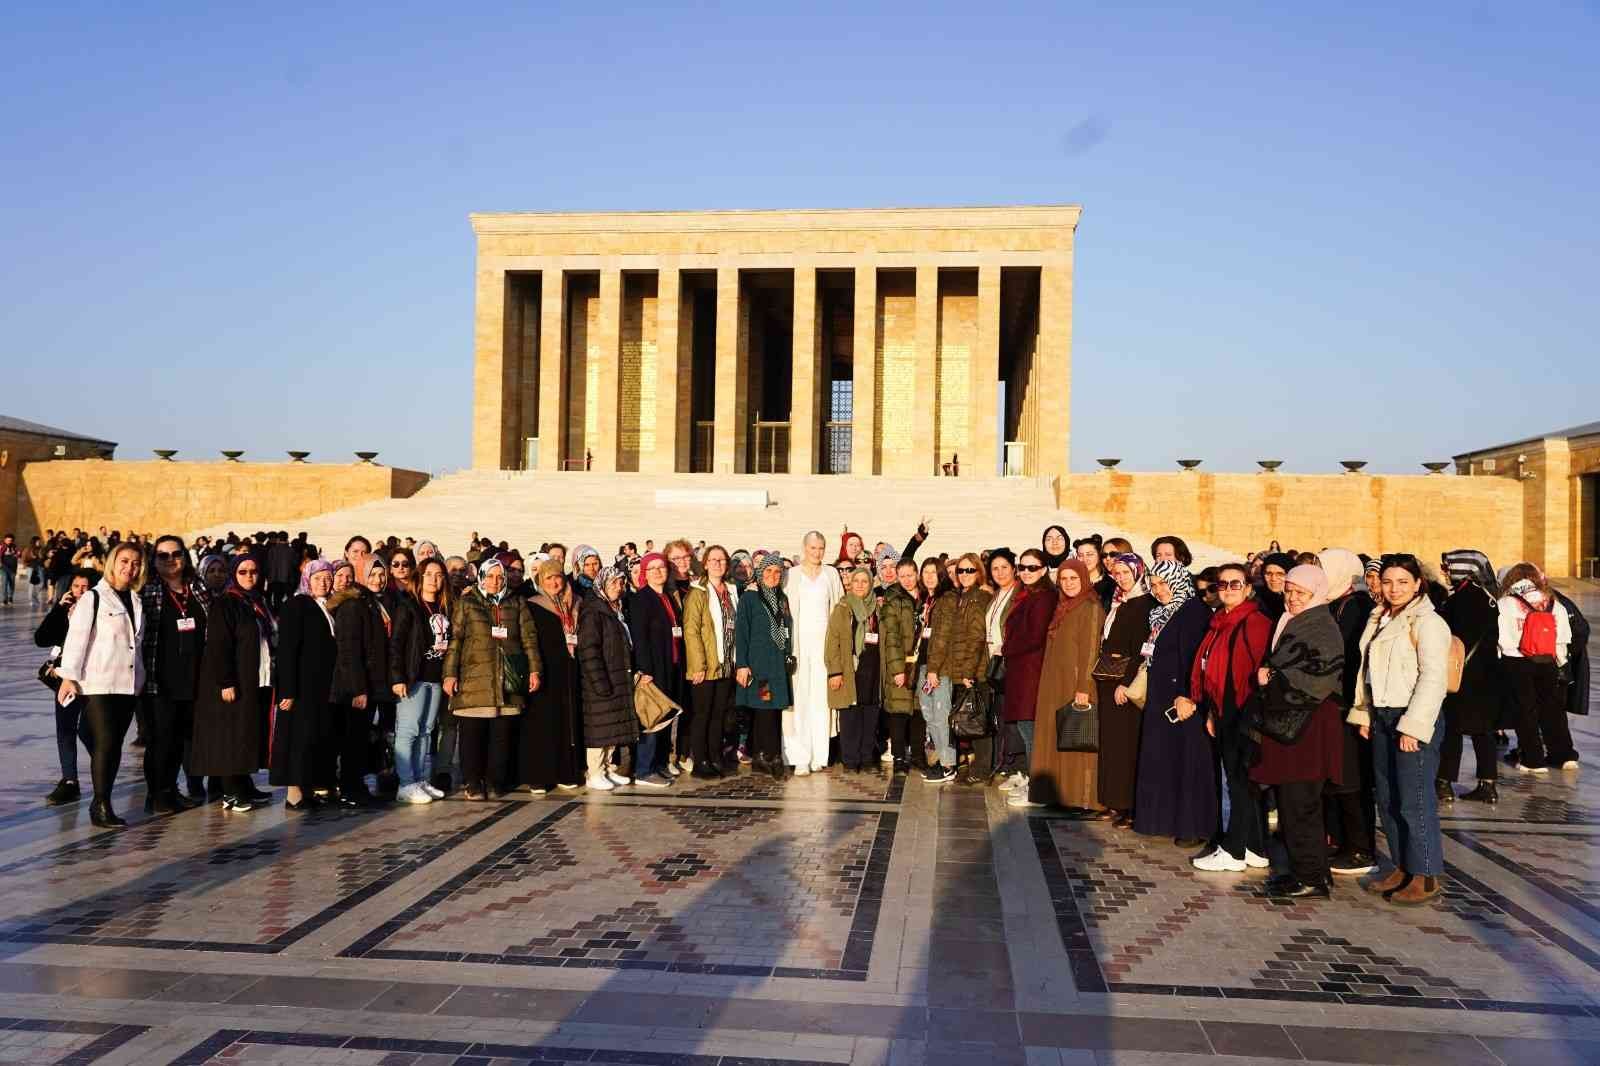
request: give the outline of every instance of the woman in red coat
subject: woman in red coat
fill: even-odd
[[[1015,600],[1005,621],[1003,646],[1005,669],[1003,719],[1022,737],[1021,770],[1025,776],[1013,795],[1026,797],[1028,793],[1027,769],[1031,762],[1036,702],[1049,626],[1056,604],[1057,592],[1054,582],[1046,577],[1047,565],[1041,549],[1028,549],[1019,557],[1017,571],[1021,581]],[[1024,806],[1043,806],[1030,801]]]

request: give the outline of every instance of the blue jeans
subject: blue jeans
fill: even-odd
[[[1409,874],[1421,876],[1442,875],[1442,841],[1434,784],[1439,765],[1444,722],[1443,712],[1436,718],[1431,737],[1413,753],[1400,751],[1398,723],[1405,708],[1372,708],[1369,716],[1374,769],[1374,788],[1378,812],[1392,860]]]
[[[56,738],[62,779],[77,782],[77,765],[76,742],[81,741],[88,752],[93,753],[93,746],[87,718],[82,712],[87,702],[80,696],[63,707],[57,700],[54,704]]]
[[[658,772],[657,762],[659,742],[667,730],[662,730],[655,732],[641,734],[636,746],[633,773],[635,779],[652,775]]]
[[[434,682],[419,682],[409,688],[408,695],[397,703],[394,748],[395,769],[401,786],[428,781],[431,775],[432,734],[443,704],[443,686]]]
[[[0,600],[9,603],[14,599],[16,576],[16,571],[6,567],[0,566]]]
[[[956,752],[950,738],[949,723],[952,700],[952,683],[949,678],[942,678],[932,694],[921,691],[927,671],[924,666],[919,668],[916,680],[920,708],[927,727],[927,734],[933,745],[939,765],[947,769],[954,769],[956,765]]]
[[[1015,726],[1022,740],[1022,761],[1020,770],[1025,776],[1029,774],[1029,769],[1031,765],[1031,756],[1033,748],[1035,722],[1031,721],[1016,721]]]

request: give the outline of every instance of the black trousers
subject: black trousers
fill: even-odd
[[[176,790],[179,770],[193,729],[193,701],[172,699],[164,695],[158,695],[147,700],[150,706],[150,726],[144,760],[144,774],[148,791],[153,795]]]
[[[1498,760],[1496,740],[1493,732],[1470,735],[1476,763],[1476,778],[1481,781],[1496,781],[1498,772]],[[1451,728],[1447,722],[1445,734],[1441,746],[1440,764],[1438,773],[1439,779],[1454,783],[1458,779],[1463,751],[1463,735]]]
[[[374,709],[370,704],[365,710],[346,706],[336,725],[339,731],[339,783],[341,790],[351,795],[358,795],[367,791],[365,778],[368,771]]]
[[[1280,783],[1277,787],[1279,826],[1290,859],[1290,869],[1294,876],[1309,884],[1329,882],[1329,861],[1324,833],[1322,796],[1325,782],[1320,781]]]
[[[839,744],[840,760],[847,769],[859,769],[873,764],[876,759],[876,746],[879,706],[871,704],[859,704],[839,709]]]
[[[1566,714],[1564,695],[1556,664],[1533,662],[1523,658],[1509,657],[1501,661],[1511,700],[1521,764],[1530,768],[1561,763],[1576,756]]]
[[[1216,718],[1219,752],[1225,774],[1230,810],[1226,829],[1219,837],[1220,844],[1234,859],[1243,859],[1246,849],[1260,856],[1266,856],[1262,790],[1249,778],[1249,767],[1254,754],[1255,745],[1246,732],[1243,714],[1235,712]],[[1318,810],[1318,827],[1322,823]]]
[[[457,718],[458,738],[465,786],[472,788],[503,788],[506,781],[512,747],[515,741],[517,720],[514,716],[502,716],[494,718],[463,717]]]
[[[906,765],[911,755],[908,737],[913,723],[922,723],[920,712],[912,714],[902,714],[884,713],[891,754],[897,764]]]
[[[1325,833],[1336,842],[1342,851],[1375,854],[1376,814],[1374,775],[1371,742],[1354,739],[1354,780],[1340,785],[1327,785],[1324,790]],[[1352,772],[1351,761],[1347,757],[1345,773],[1348,778]]]
[[[750,708],[750,753],[753,758],[763,758],[769,762],[782,761],[782,710],[776,709]]]
[[[133,718],[138,700],[136,696],[99,694],[84,697],[84,715],[88,728],[91,746],[91,770],[94,800],[98,802],[108,802],[118,771],[126,733]]]
[[[735,683],[731,677],[703,682],[690,686],[692,713],[688,726],[688,749],[696,767],[720,765],[723,741],[729,728],[728,721],[732,717]],[[684,727],[680,724],[680,733]]]

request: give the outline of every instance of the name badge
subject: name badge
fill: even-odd
[[[673,638],[678,639],[683,637],[683,628],[680,626],[673,626],[671,630],[671,634]]]
[[[1154,654],[1155,644],[1149,641],[1145,641],[1141,647],[1140,653],[1143,657],[1147,658]]]
[[[565,639],[566,643],[569,648],[575,648],[578,642],[577,634],[566,634]]]
[[[501,625],[496,625],[491,627],[491,634],[494,639],[506,639],[508,636],[508,627]]]
[[[176,620],[176,630],[181,633],[186,633],[195,631],[197,627],[197,623],[196,619],[189,617],[181,617]]]
[[[448,643],[446,640],[435,640],[432,646],[432,651],[436,653],[442,654],[446,652]]]
[[[922,639],[926,640],[931,639],[932,631],[931,626],[926,626],[921,630]]]
[[[875,645],[879,643],[879,634],[875,632],[870,632],[864,635],[864,643],[870,645]]]

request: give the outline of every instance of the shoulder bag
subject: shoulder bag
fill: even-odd
[[[949,720],[951,735],[959,739],[975,739],[992,735],[995,731],[993,699],[989,689],[981,681],[969,686],[957,685]]]

